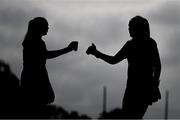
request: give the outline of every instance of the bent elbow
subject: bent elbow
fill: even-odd
[[[119,61],[115,59],[110,61],[109,60],[109,64],[114,65],[120,62],[121,61]]]
[[[108,62],[109,64],[113,65],[117,64],[114,62]]]

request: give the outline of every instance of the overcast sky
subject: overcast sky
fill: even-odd
[[[97,116],[102,110],[102,97],[103,85],[107,86],[108,104],[107,103],[108,111],[116,107],[121,107],[124,92],[126,84],[127,65],[127,61],[125,60],[113,66],[106,63],[92,56],[87,56],[85,52],[87,48],[92,42],[96,44],[98,50],[113,56],[123,45],[126,41],[131,39],[128,32],[128,23],[131,18],[137,15],[141,15],[149,20],[151,32],[151,37],[155,39],[158,45],[160,55],[162,63],[162,68],[160,88],[162,95],[162,100],[149,107],[144,118],[164,118],[165,91],[169,90],[170,95],[169,104],[169,118],[180,118],[180,96],[179,92],[180,80],[180,27],[180,1],[176,0],[0,0],[0,59],[4,60],[11,65],[13,72],[20,78],[22,67],[22,42],[27,29],[28,21],[35,17],[40,16],[47,18],[50,26],[49,32],[47,36],[43,37],[49,50],[60,49],[67,46],[71,41],[75,40],[79,41],[79,47],[78,52],[72,52],[54,59],[47,61],[47,66],[49,77],[56,95],[55,104],[61,105],[68,110],[77,110],[81,113],[85,113],[91,116]]]

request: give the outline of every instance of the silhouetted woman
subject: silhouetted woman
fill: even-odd
[[[23,42],[23,69],[21,77],[22,99],[25,107],[35,114],[36,114],[34,111],[41,109],[47,105],[53,102],[55,97],[54,93],[49,80],[48,75],[46,68],[46,60],[49,59],[54,58],[66,53],[77,50],[78,42],[75,41],[70,43],[69,46],[63,49],[58,50],[54,51],[48,51],[46,47],[45,43],[42,39],[42,36],[46,35],[48,31],[48,23],[46,19],[42,17],[37,17],[29,21],[28,29]]]
[[[132,38],[132,40],[127,41],[120,51],[114,56],[105,55],[97,50],[96,51],[96,47],[93,43],[89,48],[88,47],[87,54],[91,54],[98,58],[99,58],[107,62],[107,63],[114,64],[118,63],[124,59],[127,59],[128,63],[128,76],[126,88],[124,96],[123,101],[122,107],[124,115],[123,117],[126,118],[135,118],[142,119],[149,105],[152,105],[152,103],[157,101],[161,97],[158,86],[159,86],[159,79],[161,70],[161,66],[160,59],[156,42],[150,37],[150,30],[148,21],[144,18],[140,16],[135,16],[137,17],[132,18],[129,23],[129,31],[130,35]]]

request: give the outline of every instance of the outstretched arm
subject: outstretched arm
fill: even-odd
[[[59,56],[70,52],[74,50],[75,51],[77,51],[78,46],[78,42],[76,41],[71,42],[68,46],[68,47],[58,50],[51,51],[47,51],[46,55],[47,53],[47,58],[49,59],[54,58]]]
[[[110,56],[103,53],[102,53],[96,49],[96,47],[92,42],[92,45],[88,48],[86,52],[88,55],[91,54],[98,58],[99,58],[110,64],[116,64],[122,60],[125,59],[125,53],[124,49],[122,49],[114,56]]]

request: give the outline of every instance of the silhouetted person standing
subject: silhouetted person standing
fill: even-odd
[[[49,80],[48,75],[46,68],[46,60],[49,59],[54,58],[72,51],[76,51],[78,46],[78,42],[76,41],[70,43],[69,46],[63,49],[52,51],[48,51],[46,47],[45,43],[42,39],[42,36],[46,35],[49,29],[47,20],[45,18],[41,17],[37,17],[29,21],[28,28],[28,29],[23,42],[23,69],[21,77],[21,86],[22,96],[23,108],[26,108],[27,111],[23,110],[22,112],[26,112],[24,114],[30,117],[34,115],[36,117],[40,115],[40,113],[46,105],[52,103],[54,100],[55,96]]]
[[[132,40],[127,41],[120,51],[114,56],[112,56],[106,55],[97,50],[95,45],[93,44],[86,50],[87,54],[91,54],[98,58],[99,58],[110,64],[114,64],[118,63],[124,59],[127,59],[128,63],[128,76],[127,83],[122,105],[123,115],[121,118],[128,118],[139,119],[143,118],[144,115],[149,105],[152,105],[152,103],[158,101],[161,97],[160,92],[158,87],[159,85],[159,79],[161,70],[161,66],[160,59],[156,42],[150,37],[150,30],[148,21],[144,18],[140,16],[135,16],[137,17],[132,18],[129,23],[129,31],[130,35],[132,38]]]

